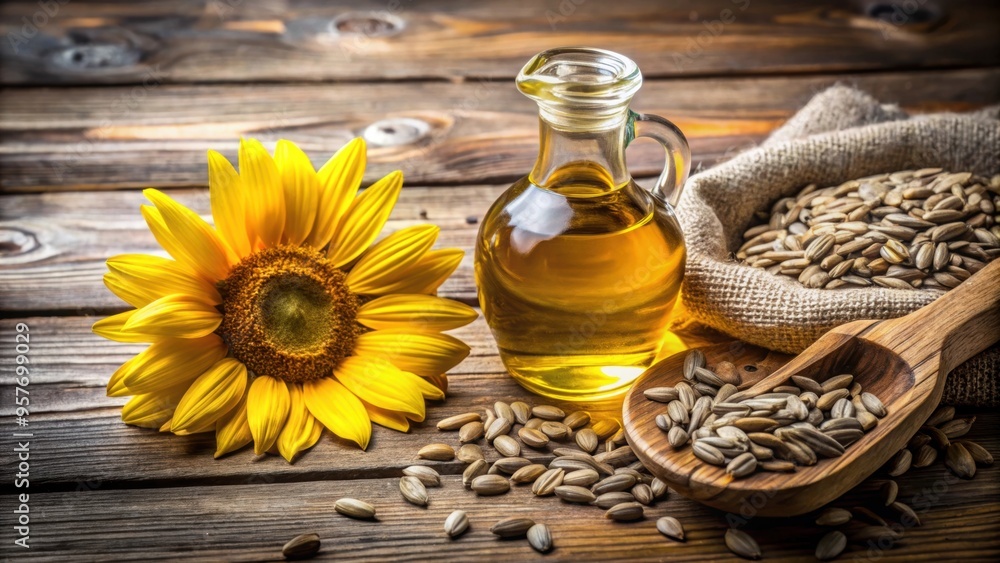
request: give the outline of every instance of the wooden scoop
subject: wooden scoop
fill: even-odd
[[[626,438],[643,464],[673,489],[704,504],[735,513],[769,516],[792,516],[812,511],[841,496],[876,471],[904,446],[939,404],[946,376],[955,367],[1000,340],[1000,260],[995,261],[932,303],[902,318],[882,321],[855,321],[831,330],[799,355],[771,373],[765,356],[756,372],[740,371],[745,385],[751,383],[750,391],[763,393],[785,383],[791,375],[807,375],[819,381],[842,373],[852,373],[865,390],[879,397],[889,414],[838,458],[821,459],[817,465],[800,467],[793,473],[758,472],[742,479],[731,478],[721,468],[704,463],[693,455],[689,444],[677,450],[671,449],[665,433],[654,424],[655,416],[666,411],[665,405],[645,399],[645,389],[674,385],[681,380],[684,352],[668,357],[649,368],[637,381],[624,399],[623,416]],[[712,346],[703,349],[710,367],[725,359],[742,366],[755,354],[760,360],[767,352],[758,348],[737,344]]]

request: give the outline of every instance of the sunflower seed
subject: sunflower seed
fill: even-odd
[[[637,459],[635,454],[630,446],[625,445],[608,452],[594,456],[593,459],[599,462],[615,467],[619,467],[627,465]],[[596,468],[600,472],[601,468]]]
[[[527,537],[529,545],[539,553],[547,553],[553,548],[553,544],[550,529],[544,524],[536,524],[527,530]]]
[[[948,468],[957,476],[964,479],[969,479],[973,478],[976,472],[976,465],[975,460],[963,444],[956,442],[950,444],[946,450],[945,463]]]
[[[924,426],[920,430],[931,437],[931,441],[938,450],[948,449],[951,440],[948,437],[940,428],[928,426]]]
[[[478,459],[471,462],[469,466],[463,471],[463,484],[466,488],[470,488],[474,479],[480,476],[487,474],[488,466],[484,459]]]
[[[437,471],[430,467],[421,465],[409,466],[403,470],[403,475],[416,477],[418,479],[427,487],[440,487],[440,475]]]
[[[292,560],[308,559],[316,555],[320,551],[321,543],[319,536],[314,533],[309,533],[297,536],[287,542],[282,549],[282,554],[285,559]]]
[[[991,466],[994,462],[994,457],[983,447],[980,444],[968,441],[959,441],[958,443],[963,446],[978,465],[985,466]]]
[[[566,413],[562,409],[549,405],[540,405],[532,408],[532,416],[550,421],[561,421],[566,417]]]
[[[939,406],[924,424],[927,426],[936,426],[954,419],[955,413],[955,408],[952,406]]]
[[[622,522],[639,520],[643,518],[644,514],[644,510],[642,505],[636,502],[625,502],[616,505],[609,508],[605,514],[606,518]]]
[[[510,483],[507,478],[500,475],[495,475],[487,474],[479,476],[472,480],[471,484],[471,488],[477,495],[484,496],[494,496],[507,493],[510,489]]]
[[[545,421],[538,429],[552,440],[563,440],[570,436],[571,431],[566,425],[560,422],[552,421]]]
[[[936,461],[938,454],[936,449],[929,445],[925,444],[918,449],[913,457],[912,467],[921,468],[926,467],[932,464]]]
[[[584,428],[577,432],[574,437],[577,445],[584,451],[588,453],[593,453],[597,448],[599,444],[599,440],[597,435],[591,428]]]
[[[884,507],[885,506],[889,506],[896,501],[899,489],[898,484],[892,480],[887,480],[882,483],[879,490],[882,497]]]
[[[507,435],[500,435],[495,438],[493,442],[493,446],[502,456],[509,457],[515,457],[520,455],[521,449],[517,441],[513,438]]]
[[[847,537],[843,532],[835,530],[823,536],[816,547],[815,556],[819,561],[828,561],[836,558],[845,550],[847,543]]]
[[[470,442],[476,441],[483,437],[485,430],[483,424],[478,421],[473,421],[462,426],[459,430],[459,441],[464,444]]]
[[[592,424],[591,428],[597,436],[599,440],[604,440],[616,433],[621,427],[619,422],[614,419],[602,419]]]
[[[889,476],[896,477],[903,474],[910,469],[912,462],[912,454],[909,450],[904,448],[898,452],[890,462],[888,474]]]
[[[456,454],[457,459],[465,463],[472,463],[475,461],[484,459],[482,448],[476,444],[464,444],[459,449]]]
[[[584,487],[588,487],[596,483],[600,480],[600,475],[594,469],[580,469],[566,474],[563,480],[563,485],[568,485]]]
[[[586,411],[574,411],[566,416],[563,420],[563,424],[573,430],[577,430],[589,424],[592,416]]]
[[[685,541],[685,533],[682,524],[676,518],[665,516],[658,519],[656,525],[658,531],[666,537],[679,541]]]
[[[644,483],[638,483],[630,490],[636,501],[643,505],[649,505],[653,503],[654,497],[651,487]]]
[[[759,468],[764,471],[779,472],[787,473],[788,472],[793,472],[796,470],[796,466],[793,462],[778,460],[773,461],[762,461],[757,464]]]
[[[573,503],[588,504],[596,500],[596,495],[590,490],[585,487],[576,485],[568,485],[564,484],[554,489],[555,495],[565,501]]]
[[[610,492],[618,492],[628,490],[635,485],[636,481],[634,475],[625,474],[615,474],[604,479],[590,487],[594,494],[599,495]]]
[[[908,504],[897,501],[891,504],[890,507],[891,508],[900,514],[901,518],[899,519],[902,526],[908,528],[922,525],[919,517],[913,509]]]
[[[515,414],[510,405],[502,401],[498,401],[494,403],[494,412],[497,418],[505,418],[512,422],[516,420]]]
[[[644,390],[644,396],[649,400],[662,403],[669,403],[679,399],[679,394],[676,388],[672,387],[656,387]]]
[[[502,538],[517,538],[525,536],[530,528],[534,526],[535,522],[531,519],[519,517],[511,517],[500,520],[490,528],[491,533]]]
[[[455,449],[448,445],[441,443],[433,443],[425,446],[418,451],[418,458],[439,461],[452,461],[455,457]]]
[[[554,494],[555,488],[562,485],[566,473],[563,469],[557,468],[551,468],[536,479],[532,486],[532,493],[538,496],[548,496]]]
[[[826,508],[816,519],[816,524],[822,526],[838,526],[846,523],[852,519],[852,512],[842,508]]]
[[[452,416],[444,419],[438,422],[437,425],[438,430],[457,430],[466,424],[472,422],[481,422],[482,418],[480,414],[471,412]]]
[[[466,512],[461,510],[455,510],[446,518],[444,525],[444,529],[447,535],[452,538],[458,537],[467,531],[469,527],[469,521]]]
[[[861,393],[860,398],[866,410],[879,418],[881,418],[887,415],[887,411],[882,402],[874,395],[867,392]]]
[[[700,368],[705,366],[705,356],[700,350],[694,349],[689,352],[685,357],[683,364],[683,374],[686,379],[690,380],[694,378],[694,373],[696,368]]]
[[[497,436],[508,434],[512,427],[512,423],[510,419],[498,417],[486,428],[485,437],[487,441],[492,443]]]
[[[725,456],[715,447],[705,444],[701,441],[696,441],[692,447],[692,451],[696,457],[708,463],[721,466],[725,464]]]
[[[976,417],[972,417],[952,420],[944,423],[939,426],[940,430],[950,439],[961,437],[968,433],[975,421]]]
[[[751,474],[756,470],[757,464],[757,460],[752,453],[748,452],[737,456],[726,466],[726,473],[736,478],[744,477]]]
[[[348,498],[343,498],[336,501],[334,507],[335,511],[351,518],[360,519],[369,519],[374,518],[376,511],[374,507],[370,504],[356,499]]]
[[[688,442],[689,436],[687,432],[682,428],[678,426],[674,426],[669,430],[667,438],[669,443],[674,449],[678,449]]]
[[[762,558],[762,553],[758,544],[749,534],[734,528],[729,528],[725,534],[725,544],[730,551],[735,554],[748,559],[756,560]]]
[[[421,481],[417,478],[412,476],[405,476],[400,479],[399,488],[404,499],[413,504],[419,506],[427,506],[428,502],[428,495],[425,487]]]
[[[527,403],[520,401],[516,401],[511,403],[510,404],[510,408],[514,416],[514,420],[519,424],[526,424],[531,417],[531,408]]]
[[[543,448],[549,443],[549,439],[545,434],[540,431],[523,427],[518,430],[518,436],[524,444],[532,448],[538,449]],[[494,447],[496,447],[496,439],[494,442]]]
[[[510,480],[517,484],[533,483],[535,481],[548,470],[545,465],[539,464],[531,464],[522,467],[513,473]]]
[[[537,418],[530,418],[524,425],[523,427],[529,429],[533,429],[537,430],[541,425],[541,424],[545,422],[543,419]]]

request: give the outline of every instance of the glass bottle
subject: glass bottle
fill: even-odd
[[[635,113],[627,106],[643,80],[635,62],[619,54],[592,48],[559,48],[541,53],[530,60],[517,76],[518,89],[539,104],[540,152],[531,172],[508,189],[492,206],[482,221],[476,245],[475,270],[480,302],[506,368],[521,385],[538,394],[566,400],[600,399],[620,394],[652,362],[666,333],[666,326],[680,289],[685,260],[684,238],[672,210],[690,168],[690,154],[686,140],[676,126],[660,117]],[[665,146],[668,164],[651,192],[639,187],[628,173],[625,162],[625,148],[637,137],[650,137]]]

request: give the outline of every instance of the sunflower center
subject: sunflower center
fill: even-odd
[[[358,298],[346,286],[344,273],[329,262],[319,253],[309,248],[280,245],[259,251],[243,259],[218,286],[223,299],[223,320],[219,331],[228,344],[233,355],[257,375],[268,375],[292,382],[302,382],[329,376],[337,365],[352,352],[361,327],[356,321]]]

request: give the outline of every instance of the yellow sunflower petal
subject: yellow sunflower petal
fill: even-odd
[[[419,389],[410,381],[400,375],[400,371],[390,363],[372,358],[357,356],[351,356],[342,361],[334,371],[336,379],[361,399],[370,404],[392,411],[399,411],[422,420],[425,414],[425,404]]]
[[[478,315],[475,309],[456,301],[425,295],[387,295],[373,300],[365,304],[359,309],[357,319],[361,324],[377,330],[398,328],[419,331],[440,331],[454,329],[465,325],[476,319]]]
[[[209,193],[213,220],[221,238],[226,242],[238,258],[246,257],[253,250],[252,241],[254,235],[248,232],[246,202],[240,177],[230,162],[220,153],[209,150],[207,154],[208,163]]]
[[[251,385],[247,398],[248,408],[248,420],[255,444],[255,453],[260,456],[273,446],[279,435],[289,415],[290,401],[288,387],[284,381],[270,376],[263,375],[256,378]]]
[[[314,225],[306,243],[316,248],[323,248],[329,243],[341,219],[353,200],[362,180],[366,164],[365,153],[366,149],[364,140],[356,137],[339,150],[318,172],[319,190],[318,208]]]
[[[362,254],[376,238],[384,226],[397,200],[402,188],[403,177],[401,172],[395,171],[378,181],[354,199],[337,228],[330,243],[328,257],[338,268],[346,265]]]
[[[203,428],[208,425],[213,424],[237,405],[242,397],[247,385],[247,371],[242,363],[232,358],[223,358],[194,381],[179,402],[171,422],[171,431],[175,433]]]
[[[360,399],[344,386],[332,378],[323,378],[303,383],[303,393],[305,402],[311,414],[333,433],[342,438],[353,441],[363,449],[367,448],[371,435],[371,426],[369,417]]]
[[[428,251],[416,263],[401,271],[395,280],[385,284],[379,289],[379,294],[385,295],[392,294],[433,294],[437,291],[441,284],[449,278],[459,266],[465,254],[463,250],[455,248],[440,249]]]
[[[277,440],[277,447],[280,454],[290,464],[299,453],[314,446],[321,436],[323,427],[309,411],[304,399],[304,393],[300,384],[293,383],[288,385],[290,400],[290,405],[288,418]]]
[[[246,394],[244,394],[238,405],[225,415],[216,421],[215,427],[216,437],[216,450],[214,455],[215,459],[242,448],[251,442],[253,438],[248,421]]]
[[[409,432],[410,423],[406,416],[401,413],[384,409],[363,401],[365,407],[372,422],[388,428],[402,432]]]
[[[470,349],[464,342],[449,335],[433,332],[424,333],[398,329],[396,330],[378,330],[364,333],[358,336],[354,351],[358,355],[385,359],[400,369],[424,376],[429,376],[447,372],[469,355]]]
[[[374,295],[383,294],[382,288],[388,284],[399,279],[403,271],[418,262],[423,255],[432,247],[441,229],[433,225],[417,225],[398,230],[370,248],[353,267],[346,277],[347,286],[355,293],[363,295]]]
[[[156,429],[171,418],[178,403],[186,389],[186,385],[180,385],[164,391],[137,395],[131,398],[123,407],[121,416],[123,421],[127,424],[145,428]]]
[[[182,338],[199,338],[214,332],[221,323],[222,317],[221,313],[211,305],[192,297],[180,294],[174,294],[160,298],[137,310],[124,324],[121,331],[145,335]]]
[[[279,172],[284,193],[285,207],[285,222],[283,239],[286,243],[298,246],[307,238],[313,227],[316,218],[320,187],[318,178],[309,159],[303,151],[291,141],[279,140],[276,147],[274,159]]]
[[[139,298],[139,305],[125,300],[136,307],[141,307],[163,296],[179,293],[196,297],[203,301],[216,305],[223,302],[216,288],[194,272],[183,266],[179,262],[162,257],[140,254],[126,254],[113,257],[107,260],[107,266],[122,289]]]
[[[400,377],[416,387],[425,399],[434,400],[441,400],[445,399],[445,392],[440,388],[429,381],[417,375],[407,371],[400,370]]]
[[[138,356],[134,356],[125,362],[112,374],[106,387],[106,393],[108,397],[126,396],[133,395],[124,384],[124,379],[131,371]]]
[[[239,171],[242,184],[244,188],[249,220],[257,236],[265,245],[270,246],[279,243],[285,224],[285,203],[280,174],[274,160],[260,142],[255,139],[242,139],[239,150]]]
[[[141,394],[159,392],[183,383],[189,383],[227,355],[227,348],[221,338],[213,333],[201,338],[187,339],[168,339],[156,342],[135,357],[122,381],[129,394]]]
[[[163,338],[153,335],[137,334],[125,331],[124,326],[138,310],[131,310],[125,312],[113,315],[100,320],[94,323],[91,330],[96,334],[104,338],[118,342],[129,343],[144,343],[153,342]]]
[[[238,258],[212,227],[195,213],[156,189],[147,189],[142,192],[153,204],[159,212],[164,224],[183,251],[183,259],[168,248],[169,253],[187,266],[198,272],[213,284],[228,276],[230,266],[238,262]]]

